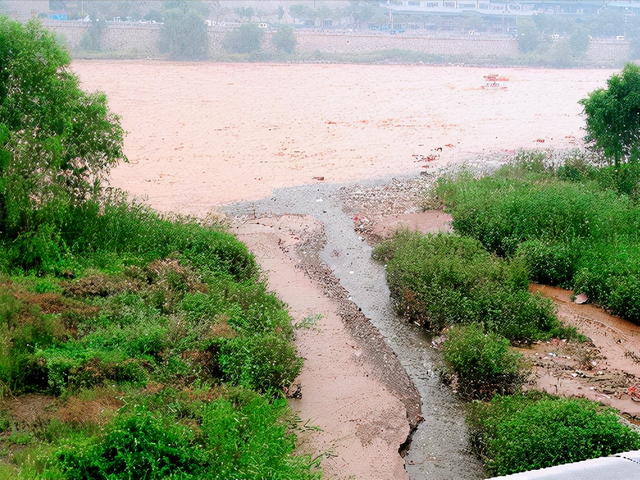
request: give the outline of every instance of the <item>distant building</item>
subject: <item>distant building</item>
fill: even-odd
[[[457,1],[447,0],[388,0],[380,3],[380,7],[388,9],[398,13],[414,14],[456,14],[470,12],[477,12],[484,15],[509,16],[530,16],[543,13],[548,14],[595,14],[603,8],[620,9],[632,13],[640,13],[640,2],[634,1],[606,1],[602,0],[584,1],[548,1],[523,0],[517,1],[501,0],[461,0]]]

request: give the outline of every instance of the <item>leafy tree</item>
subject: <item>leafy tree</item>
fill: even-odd
[[[297,44],[297,39],[293,28],[289,26],[281,26],[276,33],[272,36],[272,42],[278,51],[288,53],[293,53]]]
[[[163,23],[160,33],[160,51],[168,54],[170,59],[196,60],[205,58],[208,50],[208,36],[204,18],[208,13],[208,9],[199,2],[173,1],[163,2],[166,9]]]
[[[549,62],[555,67],[570,67],[574,64],[573,51],[570,39],[563,38],[553,43],[548,55]]]
[[[470,14],[463,14],[462,19],[463,31],[467,32],[467,31],[471,30],[482,31],[485,29],[484,18],[479,14],[474,12]]]
[[[375,11],[373,6],[364,3],[356,0],[350,0],[350,7],[351,11],[350,13],[353,18],[354,22],[359,25],[363,24],[370,20],[374,15]]]
[[[285,12],[283,7],[281,6],[283,5],[279,5],[276,11],[278,18],[278,20],[282,20],[284,16]]]
[[[209,9],[206,4],[199,0],[164,0],[163,3],[163,8],[166,10],[178,9],[184,13],[186,13],[191,10],[193,10],[203,17],[207,17],[209,14]]]
[[[625,21],[624,15],[611,9],[603,9],[595,18],[595,23],[594,28],[596,33],[601,36],[608,36],[610,37],[620,35],[624,35]]]
[[[144,19],[145,21],[160,23],[163,19],[162,14],[158,11],[153,9],[151,10],[145,14]]]
[[[544,35],[561,34],[569,34],[573,32],[575,28],[575,22],[563,15],[547,14],[542,14],[540,15],[536,15],[532,17],[534,23],[540,33]]]
[[[542,41],[541,35],[533,21],[526,19],[521,21],[519,26],[517,38],[520,50],[524,53],[529,53],[536,50]]]
[[[292,16],[297,19],[310,20],[314,20],[317,16],[317,12],[311,8],[305,5],[299,4],[289,6],[289,11]]]
[[[582,99],[579,103],[583,105],[586,118],[586,142],[604,153],[607,159],[613,159],[616,170],[620,163],[626,160],[633,160],[637,161],[640,137],[640,66],[629,63],[624,68],[620,74],[614,74],[607,82],[608,88],[601,88],[591,92],[587,98]]]
[[[223,41],[223,47],[228,51],[234,53],[251,53],[259,51],[261,48],[261,42],[265,32],[255,24],[245,24],[240,27],[229,32],[225,37]]]
[[[254,9],[251,7],[238,7],[240,8],[235,8],[234,11],[241,19],[245,21],[249,21],[253,18],[254,14]]]
[[[589,35],[587,31],[583,28],[579,28],[571,35],[570,39],[570,43],[572,51],[574,55],[582,55],[586,53],[589,47]]]
[[[0,239],[11,240],[19,237],[36,239],[37,233],[48,220],[48,215],[58,205],[77,206],[100,193],[101,182],[111,167],[126,159],[122,150],[124,132],[120,126],[119,117],[108,110],[105,94],[99,93],[87,94],[80,89],[78,79],[68,68],[70,60],[68,53],[59,45],[53,33],[46,31],[38,21],[32,20],[24,25],[0,16]]]
[[[85,50],[90,51],[98,51],[101,49],[100,42],[100,38],[103,32],[107,25],[104,19],[93,17],[91,26],[83,35],[80,42],[80,47]]]

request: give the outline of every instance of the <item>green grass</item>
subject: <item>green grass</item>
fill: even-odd
[[[550,164],[544,155],[523,152],[510,164],[487,176],[477,179],[469,171],[440,179],[436,192],[453,217],[453,226],[458,234],[476,239],[489,251],[513,261],[525,261],[532,281],[557,285],[587,294],[590,300],[617,314],[637,323],[640,319],[640,208],[638,201],[640,170],[636,164],[625,165],[617,175],[608,167],[598,167],[577,156],[555,165]]]
[[[319,467],[310,457],[295,455],[294,419],[281,393],[300,372],[302,363],[293,346],[294,330],[285,305],[267,290],[254,259],[245,246],[217,225],[203,225],[191,218],[164,219],[143,205],[115,197],[78,206],[60,205],[34,214],[34,231],[0,240],[0,389],[4,399],[56,398],[34,423],[25,422],[10,408],[2,413],[0,437],[5,448],[0,454],[0,478],[144,478],[251,478],[265,475],[272,478],[319,478]]]
[[[443,355],[445,362],[451,371],[457,375],[457,389],[464,397],[491,398],[495,393],[509,394],[519,390],[526,376],[527,369],[522,359],[522,355],[511,350],[507,339],[495,333],[485,333],[483,327],[478,324],[455,326],[448,331],[446,340],[443,346]]]
[[[374,257],[383,260],[387,260],[387,280],[396,311],[411,320],[435,330],[440,330],[447,326],[474,323],[482,324],[488,332],[497,333],[511,340],[528,340],[548,338],[554,335],[570,336],[576,333],[562,327],[555,316],[551,301],[528,292],[528,271],[524,262],[519,260],[507,261],[487,252],[479,242],[472,239],[449,234],[427,235],[406,231],[398,232],[392,240],[380,244],[374,250]]]
[[[472,441],[492,475],[504,475],[590,459],[640,448],[640,435],[634,430],[621,424],[617,414],[614,410],[584,399],[562,398],[538,392],[531,392],[512,396],[495,396],[490,403],[471,403],[467,420],[472,433]]]

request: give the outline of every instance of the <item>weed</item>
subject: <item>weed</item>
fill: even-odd
[[[396,310],[410,319],[433,329],[440,330],[447,326],[475,322],[484,325],[487,331],[501,334],[511,340],[528,340],[547,337],[553,329],[559,326],[551,302],[528,292],[528,270],[523,262],[516,260],[509,262],[487,253],[480,243],[471,239],[448,234],[428,235],[405,231],[395,234],[392,247],[395,254],[388,264],[387,279]]]
[[[526,263],[533,281],[560,285],[588,295],[590,300],[634,322],[640,322],[640,299],[638,287],[640,276],[640,207],[631,193],[638,186],[639,168],[634,163],[624,166],[625,174],[615,174],[610,167],[602,167],[579,155],[557,162],[543,154],[520,153],[514,161],[490,175],[477,179],[466,172],[440,179],[437,192],[454,218],[453,225],[457,233],[477,239],[489,251],[508,258],[518,258]]]
[[[323,318],[322,314],[314,314],[303,318],[301,321],[298,322],[293,326],[297,329],[310,329],[315,327],[319,321]]]
[[[610,455],[623,451],[637,449],[640,445],[640,435],[634,430],[621,424],[615,411],[585,399],[561,398],[538,392],[529,392],[512,396],[495,396],[490,403],[473,402],[470,406],[468,420],[472,433],[472,441],[492,474],[504,475]]]
[[[509,349],[509,341],[502,336],[492,333],[485,333],[482,326],[478,324],[452,327],[447,334],[447,338],[443,346],[444,359],[449,367],[458,377],[458,390],[464,397],[489,398],[495,393],[510,394],[517,390],[522,384],[526,375],[526,370],[521,355]]]

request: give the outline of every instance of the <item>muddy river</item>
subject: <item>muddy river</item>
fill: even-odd
[[[511,151],[521,148],[568,148],[583,136],[580,100],[596,88],[603,87],[612,70],[562,70],[433,66],[209,64],[115,61],[75,61],[72,66],[85,89],[105,91],[111,108],[122,117],[123,127],[129,132],[124,146],[130,162],[112,172],[113,184],[141,196],[147,196],[154,208],[202,214],[218,204],[268,197],[274,188],[318,182],[313,177],[333,183],[420,172],[433,165],[460,160],[478,152]],[[498,88],[486,86],[491,73],[507,79]]]

